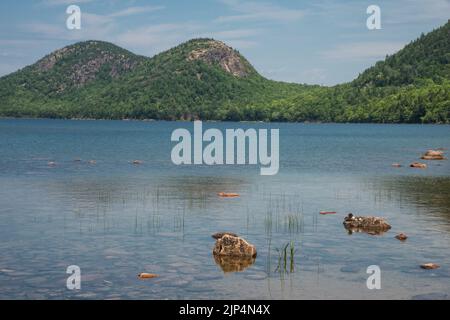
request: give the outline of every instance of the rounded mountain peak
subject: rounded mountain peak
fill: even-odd
[[[189,61],[202,61],[209,65],[218,65],[226,72],[232,74],[233,76],[241,78],[246,77],[256,72],[249,62],[237,51],[224,43],[224,42],[212,39],[194,39],[186,43],[186,44],[192,47],[188,54],[187,59]]]

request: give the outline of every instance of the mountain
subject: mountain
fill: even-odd
[[[249,62],[235,50],[221,42],[210,39],[194,39],[151,58],[137,56],[112,44],[99,41],[89,41],[75,44],[56,51],[45,57],[34,64],[0,79],[0,115],[20,117],[81,118],[97,118],[116,119],[129,118],[144,119],[148,118],[169,120],[220,117],[226,120],[240,120],[232,115],[239,106],[255,104],[262,101],[280,98],[292,91],[292,88],[303,88],[299,85],[287,84],[268,80],[259,75]]]
[[[365,71],[352,82],[332,87],[326,87],[278,82],[263,78],[240,53],[222,42],[211,39],[194,39],[150,58],[139,56],[112,44],[100,41],[90,41],[78,43],[53,52],[34,64],[0,79],[0,116],[19,117],[134,119],[190,120],[194,119],[231,120],[358,122],[419,122],[450,123],[450,51],[449,34],[450,22],[442,27],[420,37],[395,54]]]
[[[431,79],[436,82],[440,82],[445,79],[449,79],[450,73],[450,22],[426,35],[422,34],[419,39],[412,42],[399,52],[378,63],[361,74],[353,83],[358,86],[375,86],[379,87],[386,86],[399,86],[413,84],[422,79]]]

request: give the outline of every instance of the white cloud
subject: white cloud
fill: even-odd
[[[214,32],[210,33],[212,34],[214,38],[223,39],[235,39],[246,38],[250,37],[255,36],[261,33],[263,31],[260,29],[235,29],[231,30],[226,30]]]
[[[450,18],[450,0],[429,0],[425,1],[421,0],[402,0],[397,3],[395,7],[389,8],[389,11],[386,10],[386,17],[385,22],[388,24],[401,24],[418,23],[426,21],[432,21],[441,22],[438,20],[446,20]]]
[[[45,5],[53,6],[62,5],[67,5],[85,3],[92,2],[95,0],[44,0],[42,3]]]
[[[138,14],[147,13],[157,11],[164,9],[164,7],[162,6],[136,6],[132,7],[129,7],[125,9],[108,15],[108,16],[113,18],[118,17],[123,17]]]
[[[226,22],[249,21],[259,20],[262,21],[273,21],[282,22],[299,20],[304,16],[305,12],[301,10],[287,8],[264,2],[245,2],[238,0],[221,0],[221,2],[228,6],[232,10],[237,12],[239,14],[218,17],[216,21],[221,23]]]
[[[254,47],[258,45],[257,41],[255,41],[255,37],[263,33],[265,31],[261,29],[244,29],[237,29],[227,30],[215,31],[204,33],[199,35],[200,37],[213,38],[224,42],[228,45],[236,49],[245,49]]]
[[[203,29],[201,25],[187,22],[188,23],[179,23],[150,25],[137,28],[120,33],[115,38],[116,43],[130,50],[146,55],[151,55],[155,54],[179,44],[179,43],[198,36],[199,30]]]
[[[341,44],[330,50],[321,53],[321,56],[327,59],[347,60],[356,59],[383,59],[387,54],[391,55],[399,50],[404,47],[405,43],[401,42],[385,41],[381,41],[377,42],[365,42],[353,43]]]

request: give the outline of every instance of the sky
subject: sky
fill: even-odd
[[[351,81],[361,72],[389,54],[393,54],[414,39],[446,23],[450,17],[450,0],[279,0],[190,0],[78,0],[1,0],[0,5],[0,76],[8,74],[34,62],[56,49],[84,40],[99,40],[108,41],[141,55],[152,56],[192,38],[207,37],[223,41],[243,54],[261,74],[268,78],[282,81],[313,84],[330,85]],[[81,8],[81,30],[70,30],[66,28],[67,7],[74,4]],[[366,11],[369,5],[378,5],[381,10],[381,30],[369,30],[365,24],[369,15]]]

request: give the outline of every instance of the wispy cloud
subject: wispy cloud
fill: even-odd
[[[450,0],[429,0],[425,1],[419,0],[401,0],[397,5],[386,12],[386,16],[385,23],[390,24],[399,24],[420,23],[426,21],[431,21],[446,20],[450,18]]]
[[[115,42],[120,45],[137,51],[142,54],[148,55],[152,55],[169,48],[198,35],[202,29],[201,24],[187,22],[185,23],[173,23],[150,25],[129,30],[118,34],[115,38]]]
[[[129,16],[139,14],[152,12],[162,10],[166,7],[163,6],[135,6],[133,7],[129,7],[123,10],[119,11],[113,13],[108,15],[108,16],[113,18]]]
[[[222,0],[220,1],[238,14],[225,16],[221,16],[216,19],[217,22],[222,22],[253,21],[257,20],[266,21],[270,21],[285,22],[299,20],[304,16],[305,12],[301,10],[287,8],[267,2],[246,2],[238,0]]]
[[[122,10],[115,11],[111,13],[99,14],[82,11],[81,15],[82,19],[82,26],[80,30],[72,31],[67,29],[63,22],[55,23],[33,22],[21,26],[21,30],[31,33],[38,34],[40,38],[44,39],[65,40],[101,39],[108,41],[114,41],[117,37],[117,33],[120,28],[117,19],[124,17],[129,17],[135,15],[163,10],[164,6],[133,6]],[[64,3],[65,0],[50,0],[60,3]],[[83,0],[87,2],[88,0]]]
[[[322,52],[321,56],[328,59],[346,60],[363,59],[379,59],[383,58],[387,55],[391,55],[401,49],[406,43],[401,42],[385,41],[379,41],[377,42],[364,42],[341,44],[332,49]]]
[[[52,6],[63,5],[67,5],[85,3],[92,2],[95,0],[44,0],[41,2],[45,5]]]

